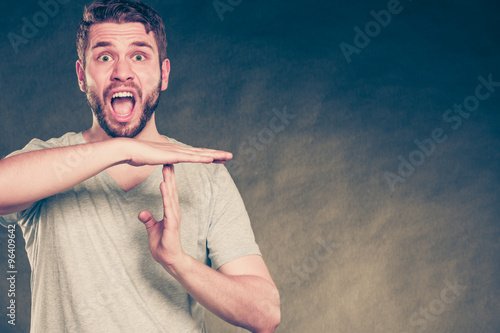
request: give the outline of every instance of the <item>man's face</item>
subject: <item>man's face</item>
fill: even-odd
[[[153,32],[147,34],[143,23],[99,23],[91,26],[89,33],[85,69],[79,60],[77,64],[77,72],[81,90],[86,92],[88,102],[101,128],[111,137],[134,137],[142,131],[152,116],[159,102],[159,93],[167,88],[169,69],[169,63],[166,59],[160,67],[158,51]]]

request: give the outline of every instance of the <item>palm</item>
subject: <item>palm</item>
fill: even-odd
[[[139,214],[139,218],[146,226],[148,234],[150,250],[154,259],[161,264],[168,270],[182,259],[183,252],[180,237],[180,230],[181,214],[179,206],[177,190],[173,165],[165,165],[163,169],[164,182],[161,183],[160,188],[163,197],[164,215],[162,220],[156,221],[150,212],[144,211]]]

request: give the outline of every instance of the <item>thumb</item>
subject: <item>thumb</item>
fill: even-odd
[[[157,222],[153,217],[153,215],[148,211],[143,211],[139,213],[138,218],[146,227],[148,230],[154,226]]]

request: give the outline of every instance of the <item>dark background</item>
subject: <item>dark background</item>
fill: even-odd
[[[170,83],[157,111],[157,124],[162,133],[192,145],[232,150],[236,164],[228,165],[247,205],[257,240],[282,296],[282,320],[277,332],[500,332],[499,306],[500,240],[499,206],[500,86],[459,124],[443,120],[446,111],[475,93],[479,75],[500,82],[500,42],[499,6],[495,1],[400,1],[402,10],[374,35],[368,45],[352,55],[349,63],[339,47],[342,42],[354,45],[355,27],[363,28],[374,19],[369,11],[386,9],[389,1],[241,1],[219,17],[211,1],[147,1],[160,12],[167,26],[168,54],[172,67]],[[0,10],[0,73],[0,156],[21,148],[34,137],[46,140],[69,131],[82,131],[91,126],[91,113],[76,83],[74,34],[84,6],[81,2],[67,0],[39,31],[15,52],[7,33],[22,35],[23,16],[33,23],[33,15],[42,10],[37,1],[29,1],[2,3]],[[27,332],[29,325],[29,265],[18,233],[16,298],[17,310],[16,327],[6,324],[7,281],[0,279],[0,332]],[[442,128],[447,141],[437,144],[429,155],[417,154],[415,140],[428,140],[436,128]],[[412,156],[419,165],[391,189],[385,175],[387,171],[397,175],[401,159],[407,160]],[[270,124],[277,110],[294,115],[279,133],[270,130]],[[0,233],[0,276],[7,276],[7,230]],[[244,332],[209,315],[210,332]],[[334,243],[328,253],[318,245],[329,240]]]

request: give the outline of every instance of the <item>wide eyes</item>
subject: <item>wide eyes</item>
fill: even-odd
[[[100,55],[97,59],[101,62],[108,62],[114,59],[108,54],[102,54],[104,55]],[[136,54],[131,58],[134,60],[140,62],[141,62],[147,59],[146,58],[143,54]]]
[[[113,59],[111,57],[110,55],[102,55],[98,57],[98,60],[102,62],[107,62]]]
[[[145,60],[145,56],[141,54],[138,54],[134,55],[133,59],[137,61],[141,61]]]

